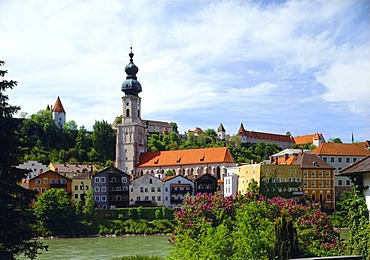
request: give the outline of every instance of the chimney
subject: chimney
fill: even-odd
[[[55,168],[55,172],[58,172],[58,168]]]
[[[40,169],[39,172],[40,176],[43,172],[43,169]]]
[[[284,160],[287,161],[289,157],[289,156],[286,152],[284,155]]]

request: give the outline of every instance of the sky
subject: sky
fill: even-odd
[[[284,134],[288,131],[294,136],[321,132],[327,140],[338,137],[345,142],[351,142],[352,132],[356,141],[370,140],[370,0],[294,1],[266,1],[231,0],[227,1],[133,0],[0,0],[0,60],[6,61],[7,78],[19,81],[14,89],[6,91],[11,105],[21,105],[21,112],[26,112],[29,116],[53,104],[59,95],[66,112],[67,121],[73,120],[80,126],[91,129],[96,120],[112,123],[116,117],[122,113],[121,86],[126,76],[124,69],[128,62],[131,45],[135,54],[134,63],[140,68],[137,76],[143,90],[139,95],[142,99],[142,119],[176,122],[181,133],[199,127],[203,129],[217,129],[221,122],[229,135],[235,135],[242,122],[246,130],[280,134]]]

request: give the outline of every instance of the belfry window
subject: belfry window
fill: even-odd
[[[128,109],[126,109],[126,117],[129,117],[130,115],[130,110]]]

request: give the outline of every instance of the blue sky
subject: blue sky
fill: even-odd
[[[22,112],[32,114],[55,102],[59,95],[67,113],[67,121],[71,120],[90,129],[96,120],[106,120],[111,123],[122,111],[121,98],[121,85],[126,76],[124,69],[129,60],[128,54],[132,43],[135,63],[139,68],[138,79],[142,85],[142,118],[177,122],[181,132],[197,127],[216,129],[222,122],[228,134],[236,134],[241,122],[247,130],[284,134],[289,130],[294,136],[321,132],[326,139],[337,137],[350,143],[352,131],[356,141],[370,140],[370,2],[347,0],[317,1],[149,1],[37,0],[0,0],[0,59],[6,60],[7,77],[18,81],[18,86],[7,93],[12,104],[20,105]]]

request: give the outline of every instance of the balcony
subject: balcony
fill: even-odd
[[[172,199],[170,200],[171,204],[182,204],[183,203],[183,199]]]

